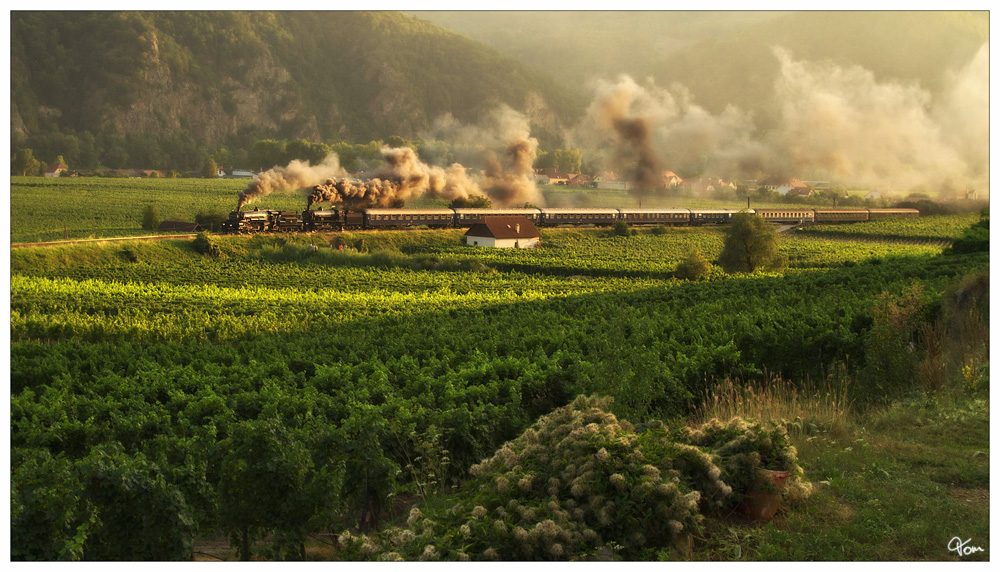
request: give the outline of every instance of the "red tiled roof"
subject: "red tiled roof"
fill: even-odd
[[[524,216],[492,216],[474,224],[465,234],[465,236],[486,237],[491,237],[499,239],[520,238],[539,238],[540,234],[532,222]]]

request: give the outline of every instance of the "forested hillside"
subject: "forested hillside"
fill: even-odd
[[[78,169],[98,166],[194,169],[220,145],[248,149],[259,138],[366,141],[395,135],[414,138],[446,112],[461,122],[475,122],[502,102],[530,116],[538,135],[555,134],[582,109],[584,101],[518,62],[479,43],[410,16],[389,12],[13,12],[11,20],[11,110],[12,148],[29,147],[44,161],[60,154]]]

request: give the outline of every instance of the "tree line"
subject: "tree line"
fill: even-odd
[[[407,139],[396,135],[364,143],[344,141],[314,142],[300,138],[292,140],[259,139],[244,147],[217,146],[213,148],[191,142],[171,141],[151,136],[128,136],[124,140],[102,138],[86,132],[80,135],[52,135],[28,138],[16,138],[12,141],[11,174],[15,176],[40,176],[49,163],[62,163],[73,171],[96,172],[123,169],[151,169],[172,171],[179,175],[215,177],[219,168],[245,169],[260,172],[275,166],[283,166],[294,160],[307,161],[315,166],[334,152],[338,157],[340,166],[350,172],[366,171],[377,168],[382,162],[381,150],[384,146],[413,148],[425,162],[445,166],[458,162],[470,168],[485,168],[486,147],[476,144],[455,144],[439,140]],[[534,165],[538,168],[554,168],[564,173],[579,173],[584,167],[582,150],[571,147],[540,151]]]

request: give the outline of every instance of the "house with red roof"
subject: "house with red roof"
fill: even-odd
[[[682,184],[684,180],[675,173],[669,170],[663,172],[662,175],[664,186],[666,188],[674,188]]]
[[[465,234],[466,244],[473,246],[508,248],[533,248],[537,246],[540,240],[540,234],[532,221],[523,216],[489,216],[473,224]]]
[[[47,166],[44,172],[44,177],[58,177],[64,171],[68,169],[67,165],[60,162],[56,162]]]

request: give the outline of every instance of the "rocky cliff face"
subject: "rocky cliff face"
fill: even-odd
[[[301,126],[289,135],[314,140],[320,139],[316,118],[304,109],[294,90],[295,86],[288,71],[276,63],[269,53],[245,62],[234,62],[234,69],[246,70],[240,75],[225,75],[228,70],[220,70],[217,87],[213,89],[196,83],[189,78],[175,78],[167,65],[160,60],[156,33],[151,33],[148,38],[148,50],[144,55],[142,79],[131,103],[124,110],[108,110],[105,121],[121,133],[189,134],[194,138],[210,142],[224,141],[242,130],[277,132],[283,124],[297,124]]]

